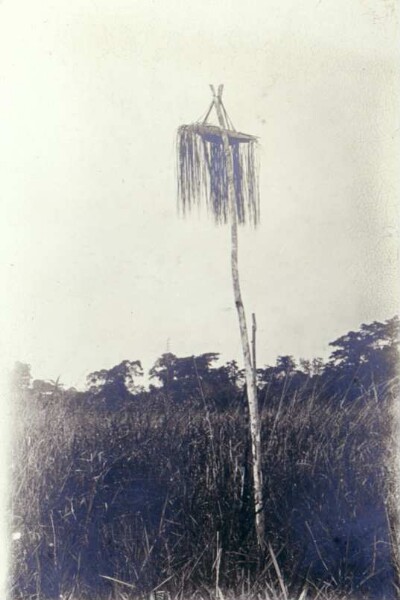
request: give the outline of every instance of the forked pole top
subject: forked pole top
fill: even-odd
[[[215,108],[218,116],[221,114],[222,116],[222,121],[219,116],[220,125],[224,129],[234,131],[236,130],[230,118],[222,101],[222,97],[224,86],[223,84],[219,84],[217,92],[213,84],[209,84],[213,97],[211,104],[204,120],[202,124],[206,124],[209,116],[213,108]]]
[[[212,92],[215,101],[215,99],[221,100],[222,95],[224,86],[225,85],[221,84],[218,87],[218,91],[216,94],[215,89],[215,88],[213,84],[210,84],[210,88]]]

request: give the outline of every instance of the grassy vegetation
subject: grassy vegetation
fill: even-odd
[[[167,598],[242,598],[260,600],[283,598],[323,598],[356,596],[393,597],[395,578],[391,549],[387,499],[390,491],[390,404],[395,394],[395,380],[378,390],[372,387],[357,399],[350,402],[309,392],[262,399],[262,436],[266,534],[268,546],[262,556],[258,553],[252,512],[248,428],[241,395],[226,409],[217,411],[210,395],[198,401],[177,402],[161,391],[137,395],[116,412],[88,401],[84,395],[67,394],[59,390],[45,396],[27,391],[15,393],[15,420],[13,458],[13,525],[11,595],[14,599],[65,598],[75,599],[152,597],[156,600]]]

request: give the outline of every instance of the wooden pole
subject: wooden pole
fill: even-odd
[[[257,377],[256,356],[256,329],[257,331],[256,318],[255,313],[252,313],[252,362],[253,372],[254,382],[256,391],[257,393]]]
[[[258,546],[262,551],[265,546],[265,525],[263,505],[261,458],[261,438],[260,423],[257,394],[245,314],[240,287],[238,261],[238,228],[233,168],[233,160],[228,137],[226,132],[227,126],[225,122],[221,105],[223,86],[219,85],[217,95],[214,86],[210,86],[214,97],[214,105],[218,116],[225,156],[228,187],[228,198],[231,221],[231,265],[234,296],[238,317],[244,361],[250,422],[250,427],[252,454],[252,467],[253,481],[255,524]]]

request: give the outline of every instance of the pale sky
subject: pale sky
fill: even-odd
[[[60,379],[65,385],[82,387],[88,372],[111,367],[124,359],[140,359],[147,370],[167,348],[178,355],[221,352],[223,361],[242,357],[230,276],[229,228],[216,226],[203,214],[180,220],[176,210],[175,133],[179,125],[197,120],[210,104],[209,83],[225,84],[224,102],[237,129],[260,137],[261,224],[256,231],[240,229],[240,267],[245,308],[258,316],[258,365],[274,362],[279,353],[301,357],[328,356],[328,342],[363,323],[393,317],[397,309],[399,159],[398,3],[388,0],[265,0],[241,1],[81,0],[0,1],[0,96],[1,284],[4,291],[1,314],[1,347],[6,367],[16,360],[31,363],[34,378]]]

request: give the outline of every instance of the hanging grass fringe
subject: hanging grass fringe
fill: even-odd
[[[212,125],[196,123],[191,125],[183,125],[178,129],[177,138],[178,180],[178,205],[181,212],[184,216],[191,211],[193,207],[205,203],[208,211],[212,213],[217,223],[227,223],[229,219],[229,207],[227,173],[225,156],[220,128]],[[237,219],[240,224],[249,222],[256,226],[259,220],[259,203],[258,164],[256,155],[257,141],[256,137],[232,131],[227,131],[232,154]]]

